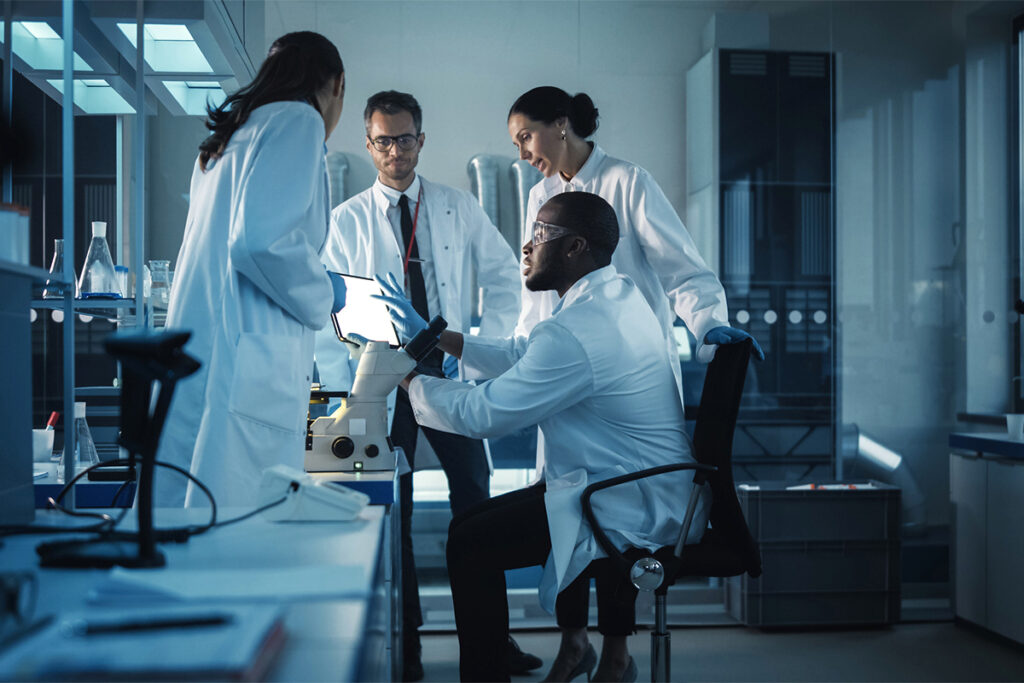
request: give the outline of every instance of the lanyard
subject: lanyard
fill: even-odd
[[[415,243],[416,228],[418,223],[418,216],[420,208],[422,204],[422,183],[418,191],[417,205],[414,217],[410,239],[406,252],[403,267],[404,274],[408,275],[408,270],[412,247]]]

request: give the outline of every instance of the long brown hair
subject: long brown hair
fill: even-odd
[[[254,80],[230,96],[219,106],[215,108],[208,105],[206,126],[212,133],[199,144],[201,169],[205,171],[209,160],[218,158],[223,152],[234,132],[245,123],[254,109],[265,104],[281,101],[305,101],[319,111],[317,96],[326,83],[344,73],[343,62],[337,49],[330,40],[315,32],[302,31],[286,34],[275,41]]]

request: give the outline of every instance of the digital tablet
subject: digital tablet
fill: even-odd
[[[338,337],[343,341],[349,341],[349,334],[359,335],[371,341],[383,341],[394,347],[400,346],[398,335],[392,323],[387,305],[382,301],[370,297],[383,294],[379,285],[374,279],[345,274],[340,274],[346,285],[346,302],[344,307],[336,313],[332,314],[332,320]]]

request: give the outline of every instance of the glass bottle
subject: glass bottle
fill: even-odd
[[[106,240],[106,223],[101,221],[92,221],[92,227],[93,237],[90,243],[82,273],[78,282],[78,298],[100,298],[115,299],[120,298],[118,281],[109,249]]]
[[[59,299],[63,297],[69,286],[60,283],[64,277],[64,239],[55,239],[54,254],[48,273],[58,281],[54,282],[48,279],[45,285],[42,295],[43,299]]]
[[[167,260],[150,260],[151,284],[152,304],[155,309],[165,309],[169,306],[170,285],[169,266],[170,262]]]
[[[92,435],[86,420],[86,402],[74,402],[74,419],[72,427],[75,431],[76,441],[75,446],[74,463],[76,474],[81,468],[86,468],[99,463],[99,458]],[[57,483],[63,483],[64,476],[65,460],[67,451],[66,446],[62,452],[57,469]]]

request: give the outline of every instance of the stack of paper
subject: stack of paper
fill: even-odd
[[[14,645],[0,656],[0,680],[257,680],[264,676],[284,641],[282,607],[270,605],[247,606],[138,609],[63,614],[48,627]]]

